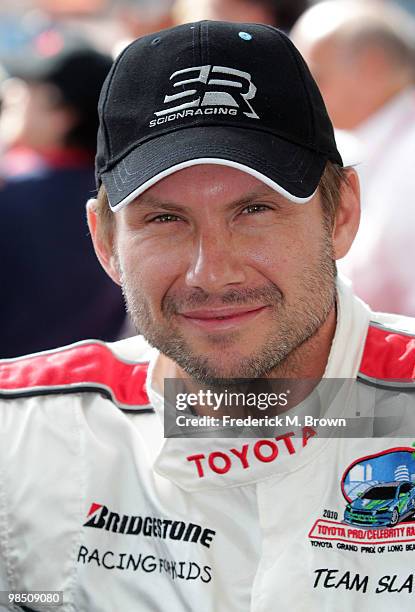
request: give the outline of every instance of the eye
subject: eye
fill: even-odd
[[[169,213],[165,213],[156,216],[150,219],[150,222],[158,223],[160,224],[169,223],[177,221],[181,220],[180,219],[179,217],[173,214]]]
[[[261,213],[271,209],[270,208],[270,207],[266,205],[262,204],[252,204],[247,206],[243,209],[241,214],[247,215],[251,215],[257,213]]]

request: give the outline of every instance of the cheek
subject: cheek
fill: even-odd
[[[251,245],[249,259],[252,265],[271,279],[274,276],[284,279],[295,267],[301,269],[306,261],[312,259],[313,255],[311,246],[314,240],[300,234],[300,232],[284,231],[282,232],[276,231],[264,235],[257,241],[255,245]]]
[[[183,257],[172,249],[165,249],[154,243],[145,240],[141,241],[136,239],[121,238],[118,242],[118,251],[119,263],[124,282],[137,296],[151,304],[151,308],[158,308],[169,289],[183,272]]]
[[[319,223],[310,223],[305,226],[297,227],[295,231],[289,232],[284,236],[279,238],[275,236],[273,240],[267,240],[263,245],[263,256],[258,268],[268,279],[279,287],[287,296],[301,294],[309,279],[322,273],[322,266],[329,256],[331,240],[327,235],[320,221]]]

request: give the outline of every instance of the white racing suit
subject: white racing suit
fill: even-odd
[[[324,378],[352,380],[354,385],[343,384],[323,416],[330,419],[353,415],[356,433],[351,437],[324,434],[319,424],[305,427],[300,421],[273,439],[163,438],[163,400],[152,384],[159,354],[138,337],[110,345],[89,340],[58,350],[3,362],[0,369],[0,591],[63,591],[64,604],[59,608],[27,602],[21,609],[72,612],[321,612],[413,610],[415,603],[415,434],[414,419],[415,329],[413,320],[390,315],[375,315],[340,284],[338,302],[338,322]],[[19,609],[2,602],[0,610]],[[384,417],[377,423],[376,410]]]

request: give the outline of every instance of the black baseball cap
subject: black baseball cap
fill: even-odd
[[[130,44],[116,60],[104,84],[99,101],[100,122],[96,162],[97,187],[104,183],[112,211],[118,211],[159,180],[181,169],[203,163],[227,165],[249,173],[294,202],[303,203],[310,201],[316,190],[328,159],[342,166],[342,160],[335,143],[333,128],[319,90],[299,52],[285,34],[271,26],[258,24],[204,21],[182,25],[143,37]]]

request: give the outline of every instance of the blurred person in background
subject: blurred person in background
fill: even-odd
[[[101,270],[91,247],[84,215],[85,196],[94,192],[94,161],[98,120],[97,103],[100,89],[112,63],[111,59],[78,40],[61,40],[58,32],[49,32],[41,39],[36,39],[32,56],[18,57],[8,67],[9,73],[19,78],[3,84],[3,109],[0,119],[0,138],[7,147],[3,160],[3,175],[0,190],[0,242],[3,258],[0,274],[2,292],[0,342],[0,357],[10,357],[54,347],[92,336],[99,339],[114,339],[122,333],[125,317],[122,295]]]
[[[112,10],[117,19],[122,23],[132,39],[139,37],[151,32],[161,30],[170,27],[172,23],[171,11],[174,0],[112,0]]]
[[[28,170],[49,166],[51,155],[54,161],[56,156],[73,157],[87,161],[89,166],[95,155],[97,101],[100,89],[112,62],[110,57],[98,52],[81,39],[63,36],[59,31],[50,30],[40,33],[33,42],[33,48],[6,60],[6,66],[11,78],[4,81],[2,87],[3,112],[0,124],[0,136],[6,147],[6,153],[2,163],[2,173],[7,176],[17,176]]]
[[[177,23],[191,22],[200,19],[207,19],[229,21],[262,23],[272,25],[288,32],[309,3],[308,0],[200,0],[196,3],[192,0],[176,0],[174,11]]]
[[[314,6],[304,13],[292,31],[294,41],[305,57],[318,83],[335,127],[347,131],[339,134],[339,144],[344,160],[356,162],[361,184],[362,198],[362,220],[355,244],[339,267],[352,281],[356,292],[376,310],[386,310],[415,316],[415,276],[413,262],[415,223],[415,175],[414,170],[415,148],[415,64],[414,57],[415,27],[412,18],[401,10],[387,3],[346,0],[328,0]]]

